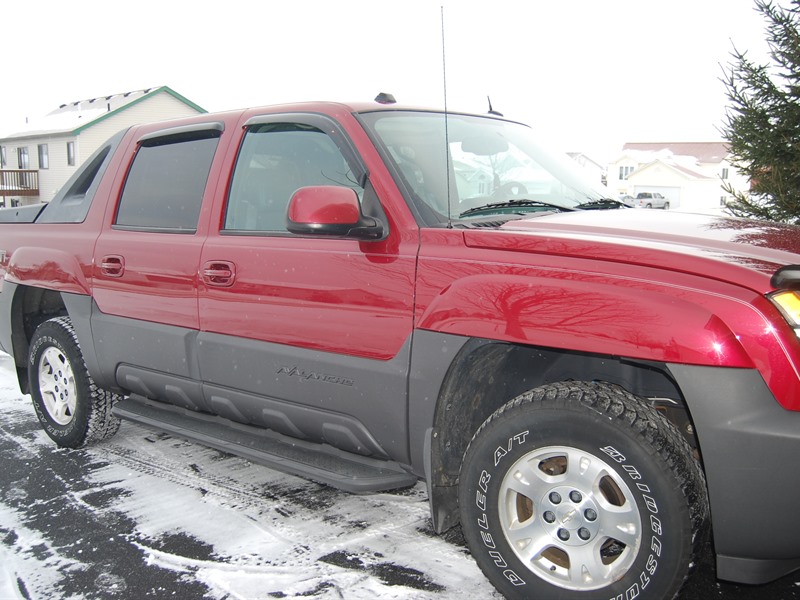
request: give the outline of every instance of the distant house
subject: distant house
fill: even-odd
[[[587,173],[589,179],[594,182],[601,183],[605,183],[606,179],[606,170],[603,166],[586,155],[586,154],[578,152],[568,152],[567,155],[580,165]]]
[[[67,103],[38,120],[32,121],[18,131],[0,135],[0,206],[38,203],[49,201],[83,161],[87,158],[105,141],[119,131],[136,124],[208,112],[166,86],[162,86]]]
[[[730,155],[726,142],[644,143],[626,143],[616,160],[609,164],[607,186],[618,195],[636,196],[639,192],[660,192],[669,200],[670,208],[689,212],[718,213],[732,197],[722,189],[723,183],[730,183],[734,189],[745,191],[749,188],[749,183],[729,162]]]

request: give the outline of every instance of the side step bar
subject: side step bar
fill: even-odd
[[[363,493],[410,487],[417,482],[417,477],[407,472],[397,463],[351,454],[325,444],[313,443],[288,437],[273,431],[236,423],[216,416],[190,411],[172,405],[151,401],[135,395],[119,401],[113,408],[113,413],[118,417],[226,452],[243,457],[279,471],[299,476],[350,492]]]

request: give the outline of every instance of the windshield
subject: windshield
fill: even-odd
[[[417,206],[421,207],[426,221],[468,220],[489,215],[514,215],[540,211],[571,210],[582,204],[595,203],[610,197],[608,190],[599,183],[588,182],[580,167],[568,157],[544,149],[536,140],[532,129],[524,125],[488,117],[447,114],[446,133],[444,113],[401,111],[362,113],[362,120],[385,150]]]

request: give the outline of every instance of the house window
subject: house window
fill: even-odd
[[[67,155],[67,162],[68,166],[75,166],[76,162],[75,157],[75,141],[70,141],[66,143]]]
[[[39,169],[49,169],[49,152],[47,144],[39,144],[38,149]]]
[[[17,147],[18,163],[18,169],[29,169],[29,156],[27,147]]]
[[[727,167],[723,168],[722,167],[721,178],[721,179],[726,180],[727,180],[729,176],[729,172]]]
[[[627,180],[629,175],[633,172],[634,168],[633,166],[620,166],[619,171],[619,180]]]
[[[6,152],[6,147],[4,146],[0,146],[0,168],[5,168],[5,167],[7,163]]]

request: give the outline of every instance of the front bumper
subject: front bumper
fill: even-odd
[[[683,393],[696,431],[708,485],[714,545],[717,556],[717,576],[722,579],[749,584],[765,583],[800,568],[800,430],[800,412],[787,411],[778,404],[757,370],[691,366],[670,364],[669,368]]]

